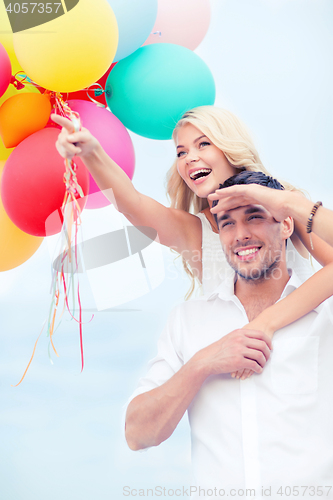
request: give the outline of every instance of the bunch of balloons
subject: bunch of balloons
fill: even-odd
[[[45,225],[50,215],[60,209],[65,194],[63,161],[56,151],[55,144],[59,131],[49,118],[57,96],[66,101],[72,110],[79,113],[83,125],[95,135],[111,158],[132,178],[135,164],[134,149],[127,129],[150,139],[170,139],[175,124],[185,111],[196,106],[213,104],[215,99],[215,84],[210,70],[200,57],[193,52],[205,36],[210,22],[210,0],[95,0],[65,0],[61,3],[48,3],[48,11],[29,12],[34,4],[0,2],[0,164],[1,186],[0,213],[0,272],[20,265],[36,251],[45,236],[61,231],[57,224],[46,232]],[[99,189],[81,161],[76,157],[78,181],[88,201],[85,208],[99,208],[109,203],[102,194],[89,198],[89,194],[98,193]]]

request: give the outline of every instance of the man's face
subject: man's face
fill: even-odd
[[[238,275],[244,279],[257,282],[278,273],[275,269],[279,268],[285,241],[282,237],[281,230],[281,223],[277,222],[267,210],[260,205],[249,205],[224,212],[219,212],[217,215],[220,240],[228,262]]]

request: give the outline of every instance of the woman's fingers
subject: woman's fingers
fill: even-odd
[[[247,378],[249,378],[254,372],[253,370],[247,369],[243,369],[245,370],[240,370],[236,372],[231,373],[231,377],[234,378],[244,380]]]
[[[70,144],[68,141],[66,145],[65,145],[58,139],[56,142],[56,147],[60,155],[65,158],[71,159],[72,157],[81,153],[81,148],[78,147],[73,144]]]
[[[208,196],[211,201],[218,200],[218,204],[210,210],[214,214],[223,211],[231,210],[237,207],[249,205],[260,205],[270,212],[276,220],[280,221],[288,217],[288,211],[287,207],[288,203],[288,198],[290,195],[290,191],[274,189],[268,187],[255,184],[251,184],[247,185],[237,185],[218,190],[214,193]]]
[[[245,379],[250,377],[254,372],[252,370],[246,369],[245,369],[242,374],[240,378],[242,379],[240,380],[245,380]]]
[[[50,117],[52,120],[53,121],[59,125],[64,128],[70,133],[74,132],[74,126],[72,122],[72,121],[67,118],[53,113]]]
[[[231,210],[237,207],[249,205],[251,203],[242,197],[236,196],[232,196],[234,197],[228,197],[220,198],[217,205],[212,208],[211,209],[211,213],[215,214],[222,211],[226,211]]]

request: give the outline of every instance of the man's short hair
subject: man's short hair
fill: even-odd
[[[229,178],[222,184],[219,185],[219,189],[221,189],[235,185],[256,184],[268,187],[273,189],[284,190],[283,186],[278,180],[259,171],[250,171],[244,170]],[[218,204],[218,200],[214,200],[212,206],[213,208]],[[215,220],[217,225],[217,214],[214,214]]]

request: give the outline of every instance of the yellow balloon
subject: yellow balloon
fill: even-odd
[[[0,162],[6,160],[9,156],[11,153],[15,148],[6,148],[3,143],[2,139],[0,137]]]
[[[17,90],[14,86],[10,84],[8,88],[4,94],[0,99],[0,106],[9,98],[15,95],[22,93],[39,93],[39,92],[36,87],[30,84],[26,84],[26,85],[23,89],[19,90]],[[9,148],[9,149],[5,147],[1,138],[0,136],[0,161],[6,160],[14,149],[15,148]]]
[[[4,2],[0,2],[0,42],[4,47],[8,54],[11,62],[12,68],[12,74],[16,74],[21,68],[16,56],[14,49],[13,40],[13,35],[11,27],[5,7]]]
[[[43,240],[43,238],[32,236],[22,231],[14,225],[6,213],[0,198],[0,232],[1,236],[0,245],[0,272],[6,271],[14,268],[20,265],[26,261],[37,251]],[[0,177],[5,164],[3,160],[0,164]]]
[[[13,37],[16,56],[23,69],[30,78],[39,85],[50,90],[60,92],[70,92],[82,89],[97,81],[109,68],[114,58],[117,49],[118,39],[118,28],[115,16],[107,0],[80,0],[73,8],[64,14],[46,23],[20,32],[14,33]]]

